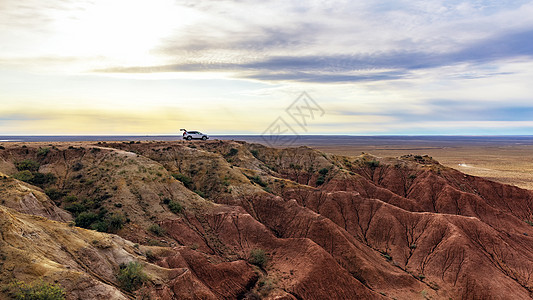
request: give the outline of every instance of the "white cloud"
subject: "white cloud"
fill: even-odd
[[[459,126],[472,126],[475,130],[493,126],[478,120],[474,125],[465,113],[462,120],[443,120],[444,106],[456,107],[454,103],[467,102],[469,111],[489,105],[492,113],[501,102],[513,109],[529,103],[533,78],[533,49],[530,42],[533,35],[533,1],[330,1],[320,0],[306,1],[134,1],[118,0],[70,1],[4,0],[0,5],[0,85],[5,86],[0,102],[6,107],[46,104],[59,110],[65,104],[98,110],[131,106],[135,113],[163,106],[183,107],[193,102],[198,109],[190,120],[201,120],[209,129],[245,127],[259,133],[303,90],[308,91],[330,113],[321,127],[314,127],[315,132],[398,132],[410,133],[440,126],[454,130]],[[426,116],[436,118],[433,123],[420,119],[412,123],[406,119]],[[493,123],[503,128],[516,128],[506,123]],[[521,128],[530,124],[515,123]]]

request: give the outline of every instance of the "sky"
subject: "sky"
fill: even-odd
[[[275,134],[430,135],[533,135],[533,1],[386,0],[358,1],[155,0],[151,1],[121,0],[0,0],[0,135],[142,135],[179,134],[179,129],[199,130],[211,134]]]

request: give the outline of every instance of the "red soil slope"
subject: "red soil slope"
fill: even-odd
[[[13,147],[0,151],[0,172],[11,175],[16,173],[15,162],[29,158],[41,161],[40,171],[52,171],[59,180],[50,186],[75,195],[79,198],[98,196],[107,211],[126,214],[131,221],[116,234],[140,244],[160,243],[146,259],[154,270],[167,270],[164,276],[155,276],[142,290],[154,298],[213,299],[263,298],[282,299],[529,299],[533,290],[533,253],[532,202],[533,192],[476,178],[442,166],[429,157],[411,156],[384,159],[365,154],[359,157],[343,157],[325,154],[309,148],[272,149],[260,145],[225,141],[180,143],[160,142],[135,144],[123,143],[88,145],[86,149],[62,147],[53,150],[44,158],[37,156],[37,147],[21,148]],[[261,249],[266,253],[267,263],[253,265],[250,254],[253,249]],[[49,208],[52,202],[44,200],[48,210],[66,220],[63,199],[55,202],[60,207]],[[169,200],[183,205],[183,211],[172,213],[167,206]],[[145,228],[154,222],[164,230],[158,237]],[[91,177],[91,185],[78,181]],[[10,204],[11,208],[23,210],[20,205]],[[12,192],[9,199],[18,197]]]

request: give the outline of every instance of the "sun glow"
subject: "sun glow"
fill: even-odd
[[[161,58],[151,52],[156,47],[160,41],[174,32],[181,30],[198,18],[198,13],[185,7],[173,5],[173,1],[138,1],[114,0],[112,1],[97,1],[93,3],[86,3],[77,8],[59,13],[54,17],[53,30],[55,34],[43,47],[50,55],[66,56],[99,57],[111,61],[116,65],[147,65],[161,62]]]

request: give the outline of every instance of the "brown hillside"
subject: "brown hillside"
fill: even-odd
[[[533,291],[533,229],[527,222],[532,223],[532,192],[466,175],[443,166],[426,155],[384,159],[365,154],[358,157],[345,157],[325,154],[307,147],[274,149],[255,144],[229,141],[201,142],[86,143],[30,144],[23,145],[3,143],[5,149],[0,150],[0,189],[3,240],[0,246],[3,285],[14,279],[28,282],[41,277],[48,282],[57,282],[63,286],[69,299],[127,298],[149,296],[154,299],[193,298],[217,299],[258,298],[283,299],[425,299],[528,299]],[[132,293],[124,291],[117,279],[120,263],[140,261],[149,277],[142,287]],[[257,262],[257,248],[264,254]]]

